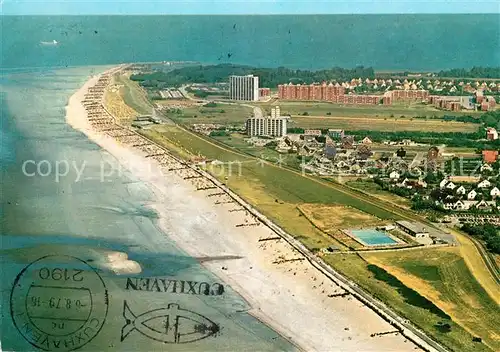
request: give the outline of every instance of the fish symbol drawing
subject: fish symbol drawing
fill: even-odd
[[[182,309],[178,304],[171,303],[165,308],[154,309],[143,313],[139,315],[135,315],[130,308],[126,300],[124,301],[123,316],[126,322],[121,331],[121,342],[134,330],[149,338],[160,342],[176,344],[182,344],[197,341],[217,334],[220,330],[220,326],[207,318],[199,314],[186,309]]]

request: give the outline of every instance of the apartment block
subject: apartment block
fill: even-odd
[[[324,83],[320,85],[314,84],[306,85],[296,84],[298,85],[291,84],[278,85],[278,98],[285,100],[304,100],[331,101],[334,96],[343,95],[346,89],[338,84],[329,83],[329,84]]]
[[[264,117],[256,117],[254,116],[247,119],[246,123],[246,127],[247,135],[251,137],[256,136],[264,136],[281,137],[287,135],[287,123],[290,116],[281,116],[279,106],[275,106],[277,107],[271,109],[271,115]]]
[[[229,77],[229,96],[231,100],[256,101],[259,99],[259,80],[257,76],[250,75],[244,76],[233,76],[235,75]]]
[[[269,88],[259,88],[259,96],[260,98],[267,97],[271,95],[271,89]]]

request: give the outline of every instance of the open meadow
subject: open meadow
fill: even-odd
[[[138,83],[130,80],[127,76],[120,74],[114,75],[114,82],[123,86],[120,89],[120,93],[125,103],[136,111],[141,115],[151,114],[153,106],[149,100],[145,91],[140,87]]]
[[[434,249],[416,249],[393,252],[371,252],[358,255],[337,253],[323,257],[325,261],[360,285],[374,296],[388,304],[427,333],[454,351],[497,351],[500,343],[498,332],[499,319],[498,306],[471,274],[457,248],[436,248]],[[480,337],[483,342],[473,342],[473,337]]]
[[[382,187],[371,180],[353,180],[346,183],[348,187],[349,186],[368,194],[375,195],[379,198],[383,200],[397,205],[406,209],[410,209],[411,203],[409,199],[402,197],[388,191],[383,190]]]
[[[297,127],[311,129],[332,128],[350,130],[361,130],[391,132],[406,131],[429,132],[460,132],[462,133],[475,132],[479,129],[480,125],[476,124],[451,121],[446,121],[438,119],[419,119],[392,117],[385,118],[377,117],[334,117],[328,116],[324,117],[316,116],[302,116],[292,115],[292,122],[289,127]]]
[[[422,116],[433,117],[441,117],[445,115],[475,115],[475,112],[456,112],[439,110],[430,105],[414,103],[408,104],[396,104],[391,106],[377,105],[342,105],[325,102],[303,101],[286,101],[278,100],[271,103],[259,103],[258,105],[265,109],[269,109],[274,105],[280,105],[283,114],[297,115],[301,115],[306,112],[311,116],[333,116],[356,117],[399,117],[403,116],[408,117]]]

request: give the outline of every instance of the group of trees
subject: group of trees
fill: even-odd
[[[455,121],[467,123],[474,123],[483,124],[484,127],[492,127],[497,128],[500,123],[500,111],[488,111],[478,117],[467,115],[462,115],[458,116],[454,115],[445,115],[441,118],[446,121]]]
[[[472,236],[480,239],[485,242],[488,249],[493,253],[500,254],[500,233],[498,229],[495,225],[491,224],[477,225],[467,223],[463,225],[462,230]]]
[[[439,77],[449,77],[472,78],[500,78],[500,67],[474,67],[470,70],[464,69],[456,69],[444,70],[440,71],[437,75]]]
[[[142,86],[172,86],[177,87],[183,84],[192,83],[208,83],[227,82],[230,75],[246,75],[253,74],[259,76],[259,85],[265,87],[275,87],[279,84],[288,83],[288,82],[309,84],[314,82],[331,81],[333,80],[342,81],[360,77],[373,79],[376,75],[372,67],[366,68],[361,66],[351,69],[336,67],[328,69],[314,71],[308,70],[291,69],[283,67],[273,68],[258,68],[250,66],[230,64],[221,64],[217,65],[205,65],[189,66],[176,69],[167,72],[159,71],[155,71],[151,73],[141,73],[130,76],[132,80],[139,81]]]

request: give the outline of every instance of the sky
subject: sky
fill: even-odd
[[[248,14],[365,14],[380,13],[384,14],[395,13],[500,13],[500,1],[482,0],[436,0],[432,1],[422,0],[304,0],[159,0],[150,1],[131,0],[0,0],[2,15],[52,15],[107,14]]]

